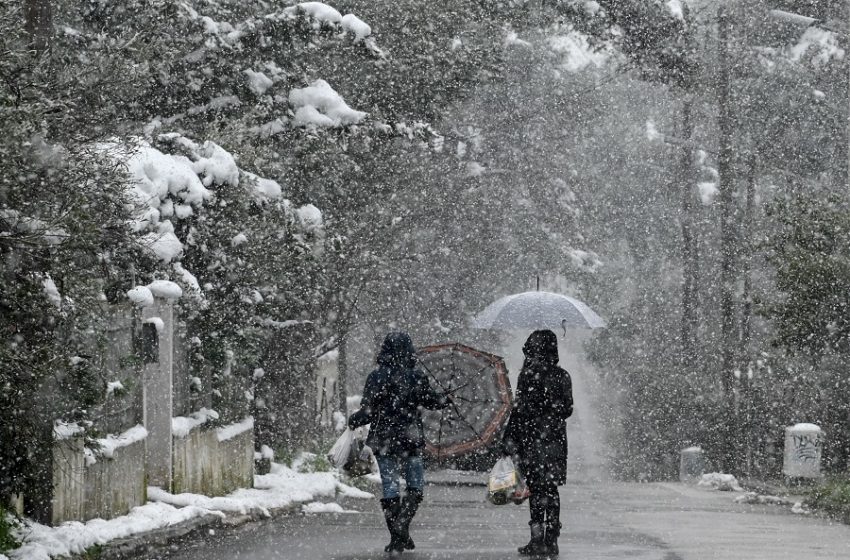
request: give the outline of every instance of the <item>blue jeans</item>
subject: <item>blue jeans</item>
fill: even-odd
[[[424,486],[424,463],[422,457],[416,456],[412,457],[378,456],[376,458],[378,463],[382,484],[383,499],[387,499],[399,497],[400,493],[400,485],[399,480],[401,467],[404,467],[404,475],[407,489],[416,489],[422,491]]]

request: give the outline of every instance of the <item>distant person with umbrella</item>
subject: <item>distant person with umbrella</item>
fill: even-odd
[[[560,501],[558,486],[566,483],[568,449],[567,442],[566,420],[573,412],[572,382],[569,374],[557,365],[559,360],[556,334],[550,330],[536,330],[529,336],[523,347],[524,363],[518,378],[515,401],[503,438],[502,450],[505,455],[518,456],[518,465],[530,490],[530,543],[518,549],[521,555],[557,555],[560,530]]]
[[[379,466],[383,496],[381,503],[391,540],[385,548],[385,552],[399,552],[415,548],[409,534],[409,526],[423,498],[424,468],[422,453],[425,443],[421,408],[436,410],[446,407],[451,401],[448,395],[440,395],[432,389],[426,377],[416,367],[417,360],[414,346],[409,335],[403,332],[391,332],[384,340],[377,358],[377,368],[369,374],[364,388],[360,409],[349,418],[348,425],[352,429],[371,424],[366,444],[373,450]],[[403,468],[406,491],[403,501],[400,497],[399,476]]]

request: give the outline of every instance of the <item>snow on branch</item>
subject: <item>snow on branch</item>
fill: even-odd
[[[279,183],[239,168],[233,155],[214,142],[196,142],[180,134],[170,133],[157,135],[155,147],[149,141],[136,139],[128,145],[114,141],[97,146],[101,151],[123,165],[127,171],[129,197],[134,207],[128,226],[136,235],[139,244],[154,255],[161,263],[169,266],[162,269],[168,275],[147,285],[135,286],[125,294],[134,305],[142,307],[151,305],[155,296],[178,300],[185,294],[197,301],[204,302],[204,296],[197,278],[180,263],[185,251],[207,241],[202,233],[194,224],[205,219],[213,205],[225,200],[240,201],[245,208],[253,207],[263,211],[281,212],[285,222],[295,228],[296,233],[304,233],[321,240],[323,226],[321,212],[311,204],[296,208],[282,196],[283,190]],[[341,120],[360,115],[346,106],[339,110],[340,116],[333,113],[331,106],[316,102]]]
[[[206,38],[203,46],[209,50],[224,49],[239,49],[243,46],[242,41],[247,38],[259,36],[264,38],[265,42],[274,41],[281,34],[271,32],[273,26],[283,24],[294,28],[299,25],[304,24],[317,35],[329,33],[342,38],[349,38],[353,43],[362,45],[372,55],[378,58],[385,58],[385,53],[380,49],[372,36],[371,26],[353,14],[343,15],[330,5],[320,2],[303,2],[274,13],[259,17],[253,17],[235,24],[225,21],[218,21],[209,16],[201,14],[186,3],[181,3],[186,18],[200,25]],[[287,33],[286,37],[293,36]]]
[[[320,128],[332,128],[357,124],[367,117],[367,113],[355,110],[348,106],[341,96],[324,80],[319,79],[314,81],[307,87],[293,89],[289,95],[289,102],[295,112],[294,124],[298,126]]]

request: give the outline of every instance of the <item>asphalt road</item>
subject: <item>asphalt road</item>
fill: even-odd
[[[570,445],[569,483],[561,488],[563,533],[560,540],[561,558],[582,560],[611,559],[654,560],[792,560],[850,559],[850,527],[814,517],[794,514],[786,507],[737,504],[733,494],[677,484],[612,483],[604,464],[605,451],[598,420],[590,406],[594,373],[577,347],[564,349],[565,365],[572,372],[577,412],[568,422]],[[389,540],[377,500],[344,500],[343,507],[358,513],[287,516],[189,539],[158,555],[147,554],[145,560],[359,560],[387,558],[382,548]],[[418,548],[401,556],[408,560],[486,560],[519,558],[515,548],[528,542],[528,506],[494,506],[486,502],[483,487],[439,485],[427,486],[425,500],[411,530]],[[429,473],[431,480],[447,482],[457,477],[443,473]]]
[[[561,489],[564,528],[561,540],[561,558],[590,559],[681,560],[717,559],[728,560],[808,560],[850,558],[850,527],[792,513],[786,508],[733,503],[734,495],[675,484],[625,484],[605,482],[572,482]],[[359,513],[289,516],[226,530],[178,544],[172,549],[150,557],[162,560],[361,560],[390,557],[381,551],[388,538],[377,500],[348,500],[342,505]],[[518,558],[516,547],[527,542],[527,506],[508,505],[497,507],[485,502],[482,487],[439,486],[428,486],[424,503],[411,531],[418,548],[402,555],[409,560],[481,560]]]

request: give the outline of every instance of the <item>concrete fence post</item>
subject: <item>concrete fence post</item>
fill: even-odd
[[[173,329],[174,313],[171,301],[157,297],[154,305],[145,307],[143,313],[143,333],[146,329],[151,340],[145,341],[150,354],[145,360],[143,376],[143,388],[144,426],[148,433],[146,455],[147,471],[149,484],[161,487],[170,491],[172,482],[172,432],[173,398],[172,380],[173,372]]]
[[[821,458],[825,437],[820,427],[814,424],[802,423],[785,429],[785,443],[783,467],[783,475],[792,479],[816,479],[821,477]]]
[[[704,473],[705,469],[704,451],[699,447],[691,447],[680,451],[680,468],[679,477],[681,482],[689,483],[699,481]]]

